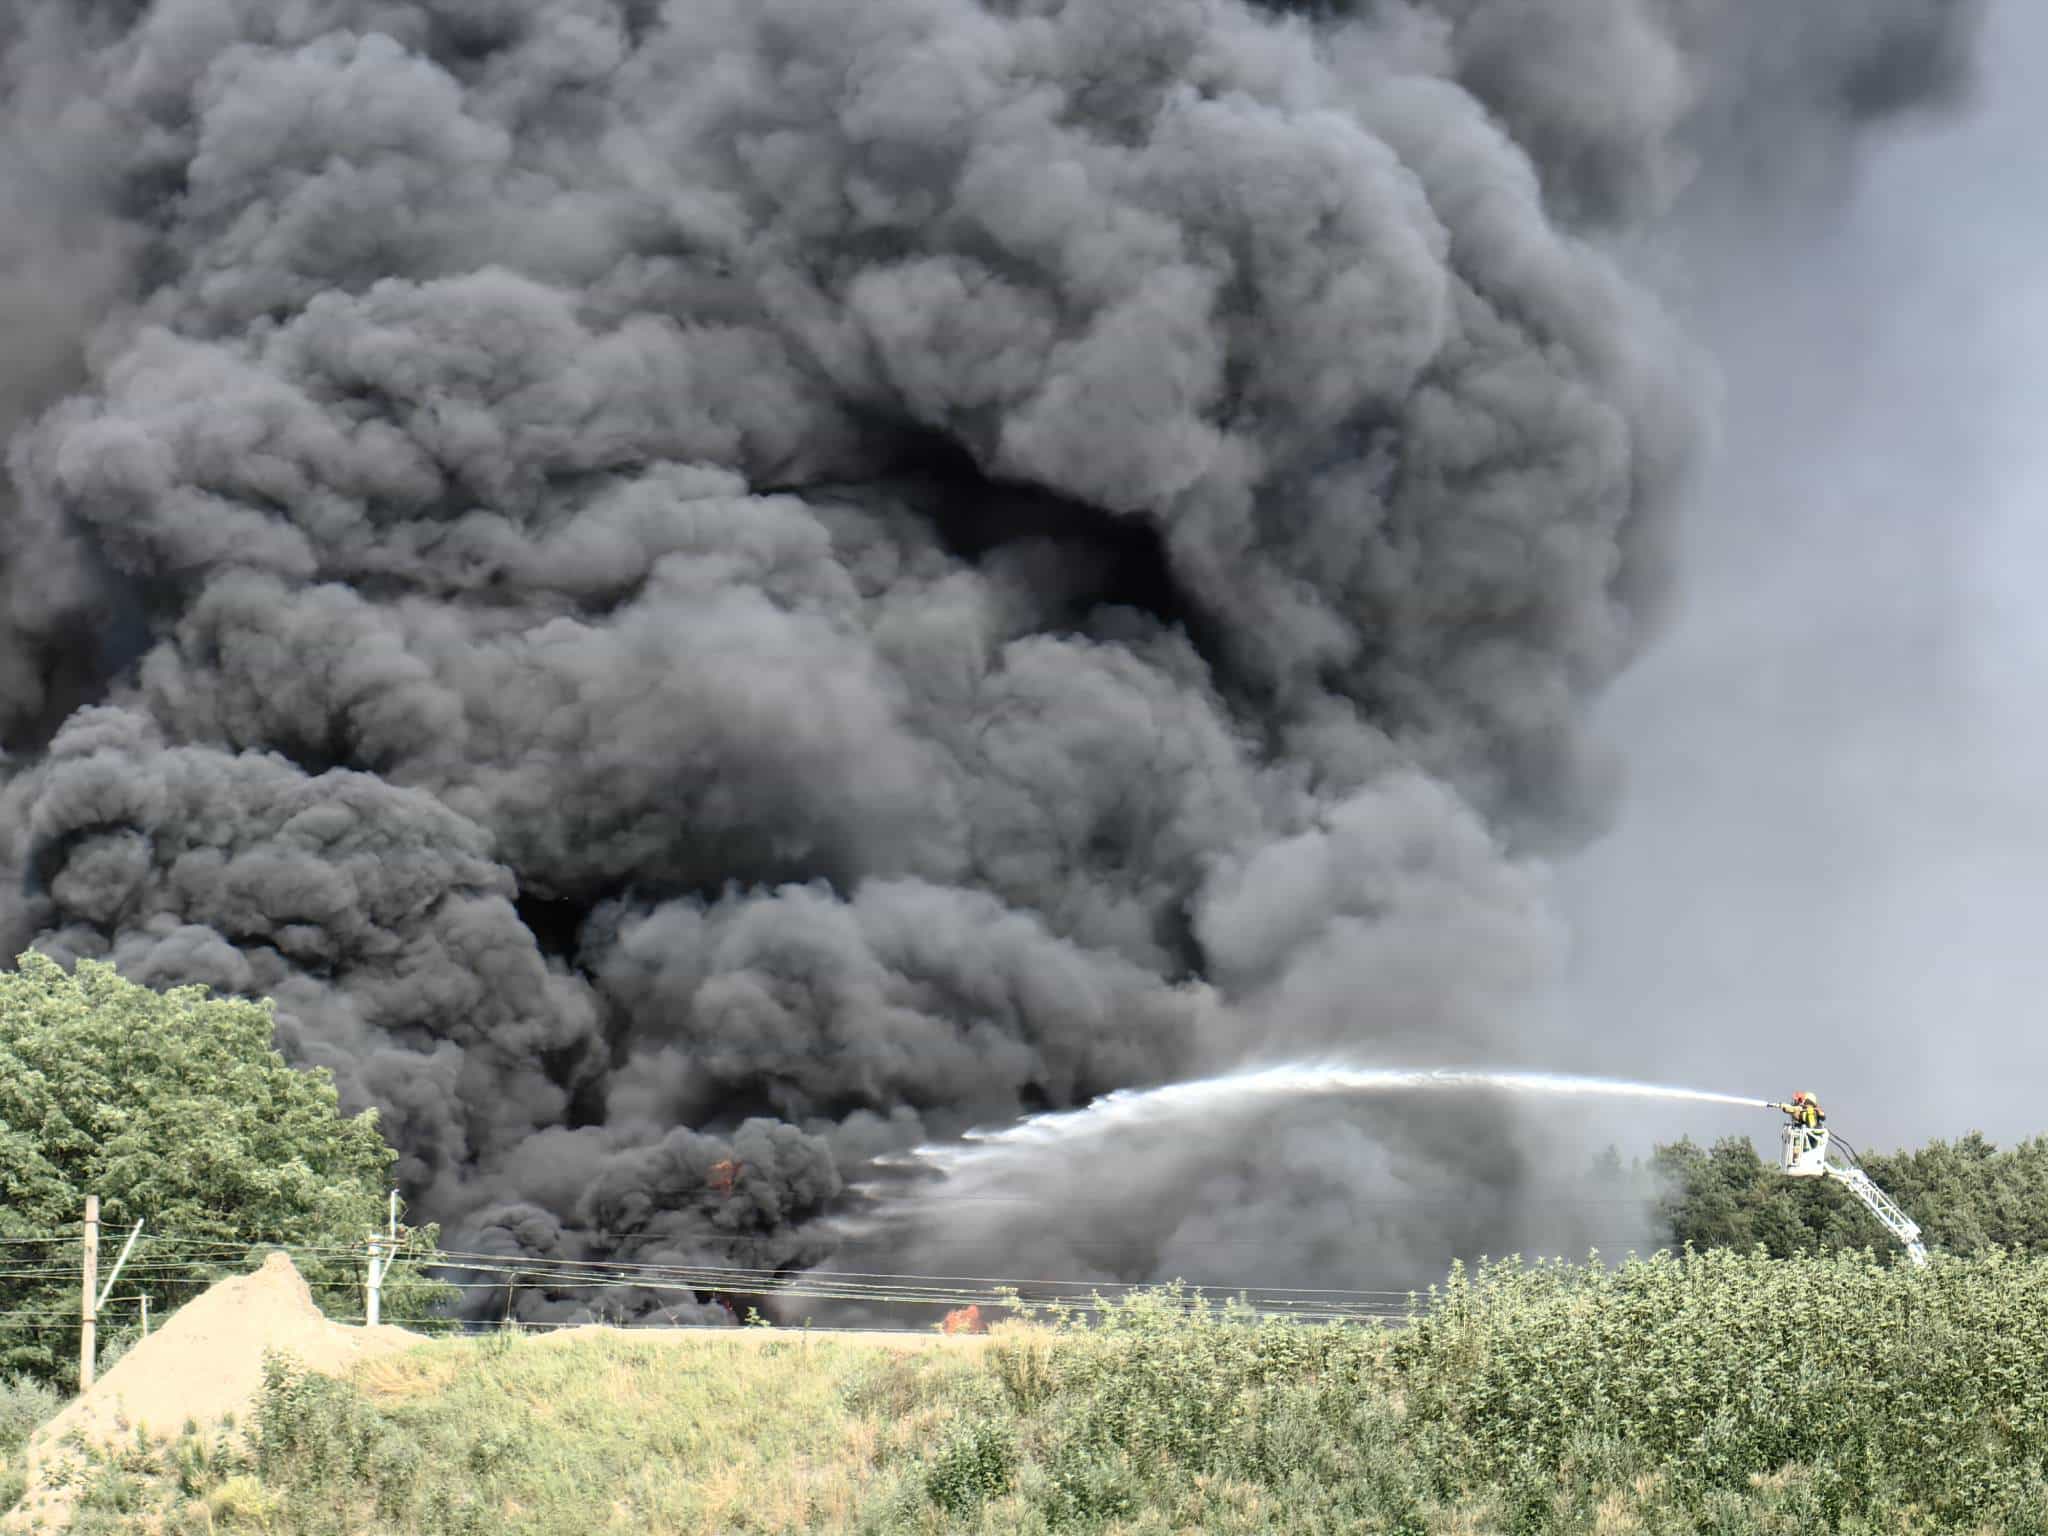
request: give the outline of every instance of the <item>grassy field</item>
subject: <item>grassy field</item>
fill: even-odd
[[[661,1338],[621,1335],[437,1341],[343,1383],[277,1370],[258,1411],[254,1451],[184,1441],[110,1456],[86,1498],[80,1531],[271,1532],[284,1536],[809,1532],[1391,1533],[2048,1532],[2048,1262],[1987,1257],[1916,1272],[1850,1256],[1772,1262],[1719,1253],[1602,1271],[1560,1266],[1453,1276],[1427,1317],[1407,1329],[1309,1328],[1190,1309],[1172,1292],[1138,1299],[1087,1325],[1042,1321],[970,1347],[928,1348],[798,1334]]]

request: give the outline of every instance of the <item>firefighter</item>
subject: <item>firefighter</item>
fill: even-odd
[[[1791,1124],[1802,1129],[1804,1146],[1811,1149],[1817,1138],[1817,1133],[1826,1120],[1825,1113],[1814,1095],[1805,1091],[1796,1091],[1789,1103],[1780,1103],[1774,1106],[1787,1113]]]

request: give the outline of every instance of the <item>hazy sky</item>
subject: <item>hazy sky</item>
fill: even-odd
[[[2039,604],[2048,454],[2039,432],[2048,366],[2048,207],[2037,62],[2048,55],[2048,11],[2035,0],[2001,0],[1993,17],[1978,96],[1962,114],[1912,123],[1876,142],[1851,206],[1812,230],[1744,231],[1738,252],[1711,256],[1691,316],[1727,377],[1723,440],[1690,515],[1683,604],[1664,640],[1612,694],[1602,724],[1626,756],[1630,788],[1618,827],[1562,876],[1579,949],[1557,1044],[1576,1066],[1774,1094],[1813,1088],[1850,1137],[1877,1147],[1980,1129],[2003,1142],[2048,1129],[2048,722],[2048,617]],[[1734,1128],[1724,1117],[1689,1116],[1681,1128],[1712,1134]]]

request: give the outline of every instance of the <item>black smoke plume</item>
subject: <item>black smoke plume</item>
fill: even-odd
[[[1213,0],[3,0],[0,424],[12,434],[0,556],[0,709],[10,761],[0,812],[9,942],[279,1000],[286,1049],[382,1112],[416,1203],[461,1242],[544,1256],[618,1255],[789,1268],[827,1257],[831,1218],[874,1158],[921,1140],[1272,1051],[1343,1046],[1380,1060],[1501,1057],[1505,1005],[1542,977],[1558,941],[1539,861],[1598,827],[1612,772],[1581,740],[1582,712],[1655,626],[1675,505],[1704,420],[1703,370],[1616,253],[1697,189],[1770,167],[1784,196],[1839,178],[1858,122],[1953,90],[1973,13],[1943,0],[1397,0],[1295,9]],[[1075,1262],[1130,1277],[1189,1262],[1212,1224],[1242,1247],[1326,1230],[1388,1143],[1340,1118],[1274,1138],[1264,1155],[1317,1169],[1293,1200],[1261,1207],[1229,1166],[1166,1180],[1192,1228],[1068,1203]],[[1404,1132],[1398,1178],[1512,1192],[1520,1141]]]

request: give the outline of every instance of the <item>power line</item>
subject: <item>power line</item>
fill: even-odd
[[[762,1288],[782,1289],[792,1284],[892,1293],[988,1286],[1045,1287],[1118,1294],[1159,1288],[1156,1282],[1126,1282],[1095,1278],[824,1270],[805,1268],[585,1259],[461,1250],[444,1250],[418,1261],[426,1267],[485,1273],[515,1272],[572,1284],[637,1277],[733,1287],[752,1281]],[[260,1240],[242,1242],[157,1235],[139,1245],[144,1256],[129,1265],[132,1273],[178,1273],[210,1262],[237,1262],[253,1251],[273,1247],[299,1258],[361,1262],[363,1255],[356,1247],[297,1246]],[[1191,1293],[1218,1294],[1252,1291],[1270,1295],[1373,1297],[1406,1297],[1408,1290],[1214,1284],[1186,1287]],[[69,1272],[58,1265],[0,1269],[0,1278],[48,1277]]]
[[[1055,1308],[1094,1315],[1138,1293],[1167,1289],[1156,1283],[1066,1277],[930,1274],[570,1258],[455,1250],[411,1256],[416,1270],[487,1278],[437,1280],[458,1293],[504,1294],[509,1304],[516,1296],[543,1293],[567,1301],[576,1293],[626,1292],[642,1298],[670,1294],[725,1301],[745,1296],[866,1306]],[[1308,1322],[1383,1321],[1406,1317],[1424,1302],[1420,1288],[1403,1290],[1271,1285],[1175,1285],[1189,1306],[1241,1302],[1259,1316]],[[233,1268],[261,1250],[283,1251],[306,1265],[362,1266],[366,1254],[353,1247],[156,1233],[148,1236],[129,1272],[140,1282],[173,1290],[210,1281],[207,1271]],[[44,1262],[0,1267],[0,1281],[69,1282],[77,1267]],[[30,1318],[74,1319],[67,1310],[18,1309],[0,1316],[27,1326]],[[70,1237],[8,1238],[10,1244],[69,1243]],[[659,1326],[642,1319],[630,1326]]]
[[[596,1260],[578,1260],[458,1251],[442,1253],[435,1263],[446,1268],[480,1268],[485,1265],[514,1266],[524,1271],[572,1274],[588,1269],[612,1273],[641,1273],[668,1278],[699,1276],[718,1281],[757,1277],[765,1283],[807,1282],[841,1284],[876,1282],[909,1282],[937,1285],[1051,1286],[1117,1292],[1159,1289],[1159,1282],[1125,1282],[1079,1278],[1029,1277],[760,1268],[698,1264],[657,1264]],[[1371,1297],[1406,1297],[1408,1290],[1372,1290],[1274,1285],[1233,1286],[1217,1285],[1185,1287],[1190,1291],[1225,1292],[1247,1289],[1273,1293]]]
[[[421,1268],[503,1278],[442,1282],[459,1291],[499,1294],[578,1292],[688,1295],[696,1299],[755,1296],[879,1306],[902,1305],[932,1308],[984,1305],[1060,1306],[1081,1313],[1096,1313],[1114,1302],[1104,1291],[1129,1294],[1137,1285],[1104,1285],[1080,1295],[1029,1296],[1003,1276],[962,1283],[961,1277],[900,1275],[881,1278],[854,1273],[804,1272],[800,1274],[729,1266],[650,1266],[587,1261],[535,1260],[497,1255],[459,1254],[451,1257],[416,1260]],[[1239,1288],[1228,1299],[1241,1299],[1263,1315],[1329,1321],[1398,1315],[1403,1310],[1390,1300],[1410,1293]],[[200,1280],[189,1266],[161,1260],[134,1266],[138,1280],[163,1285]],[[53,1267],[0,1273],[6,1277],[68,1282],[73,1271]],[[3,1316],[69,1318],[66,1311],[24,1309]],[[357,1258],[352,1250],[298,1250],[301,1259],[322,1251]],[[1190,1302],[1211,1299],[1201,1288],[1184,1288]],[[1049,1283],[1085,1288],[1091,1282],[1075,1280]]]

